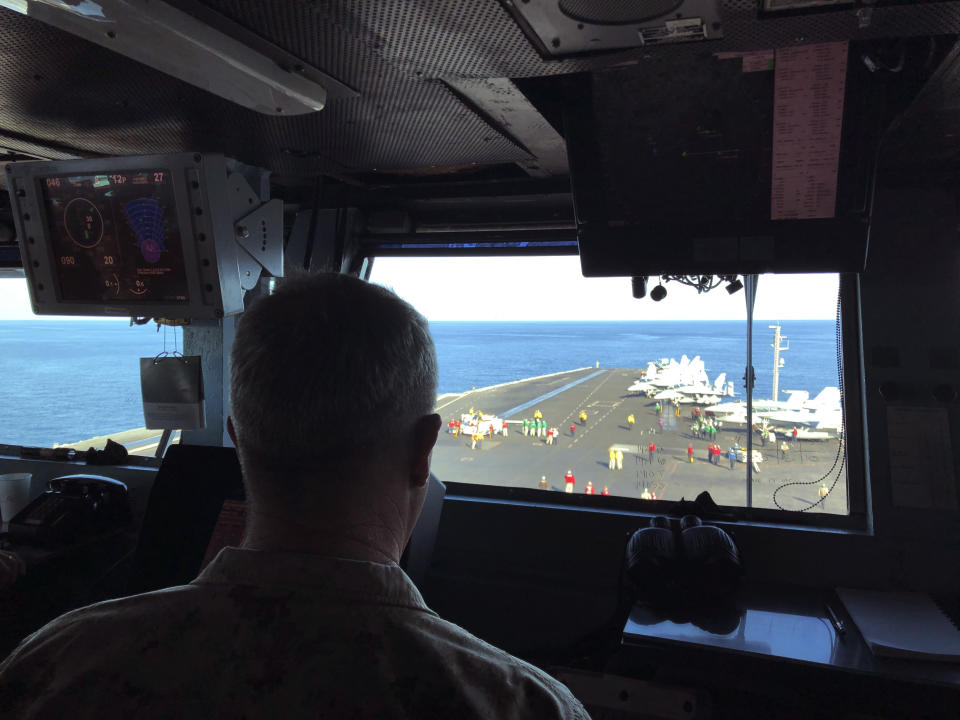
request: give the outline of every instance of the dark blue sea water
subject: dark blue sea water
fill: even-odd
[[[601,368],[645,368],[652,359],[702,356],[711,383],[721,371],[727,373],[727,381],[734,381],[737,394],[741,397],[746,359],[746,325],[741,321],[667,321],[653,322],[435,322],[430,325],[437,348],[440,371],[439,392],[455,392],[600,363]],[[828,385],[837,385],[835,321],[805,320],[781,324],[781,332],[789,341],[790,350],[780,353],[785,363],[780,372],[779,389],[809,390],[811,397]],[[767,327],[774,323],[757,321],[754,325],[754,366],[756,375],[755,396],[769,398],[772,393],[774,331]]]
[[[154,326],[132,327],[118,321],[32,321],[0,321],[0,442],[35,445],[74,442],[143,425],[139,380],[139,357],[152,357],[163,350],[163,336]],[[741,322],[437,322],[431,323],[440,365],[439,392],[456,392],[600,363],[601,368],[645,368],[648,361],[665,357],[702,356],[711,382],[722,371],[734,382],[740,398],[745,362],[745,325]],[[813,395],[828,385],[837,385],[834,321],[786,321],[781,328],[790,345],[780,377],[780,389],[805,389]],[[757,375],[756,396],[767,398],[772,393],[773,333],[768,322],[754,324],[754,365]],[[167,349],[172,349],[172,330],[167,331]]]

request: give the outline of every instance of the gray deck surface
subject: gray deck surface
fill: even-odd
[[[746,502],[746,464],[737,462],[732,470],[725,455],[718,466],[706,461],[707,439],[694,439],[691,433],[691,405],[682,405],[679,419],[669,404],[664,409],[662,430],[652,400],[626,391],[639,375],[639,370],[589,368],[441,397],[436,408],[444,422],[433,456],[433,471],[441,480],[504,486],[536,488],[544,475],[552,491],[564,491],[564,472],[572,469],[576,478],[576,493],[583,493],[588,480],[592,482],[598,495],[605,484],[612,495],[638,497],[646,486],[659,499],[693,499],[701,490],[708,490],[718,505],[744,506]],[[824,476],[830,488],[840,463],[829,473],[837,454],[838,440],[791,442],[785,462],[771,446],[761,447],[759,435],[754,435],[754,447],[765,455],[753,483],[753,506],[775,508],[773,492],[786,482],[809,483],[785,487],[776,494],[782,508],[798,511],[818,499],[818,489]],[[508,438],[495,435],[473,451],[469,434],[455,437],[447,432],[447,421],[457,419],[471,408],[511,420]],[[520,421],[539,409],[548,425],[561,428],[559,443],[549,447],[543,439],[522,436]],[[811,512],[847,513],[846,478],[842,475],[823,505],[817,506]],[[721,429],[717,439],[724,451],[736,442],[746,445],[745,430]],[[608,469],[609,449],[612,444],[625,448],[623,470]],[[652,464],[648,458],[648,446],[652,439],[658,448]],[[576,418],[582,408],[589,414],[585,426]],[[633,412],[637,423],[632,430],[627,427],[627,416]],[[687,446],[693,442],[694,463],[688,461]],[[577,425],[573,435],[569,432],[571,423]]]

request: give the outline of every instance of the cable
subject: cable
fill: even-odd
[[[721,276],[705,275],[662,275],[663,282],[674,281],[697,289],[698,293],[707,292],[716,288],[725,282],[731,277],[735,278],[737,276]]]
[[[837,453],[829,470],[817,480],[811,481],[798,481],[785,483],[776,488],[773,493],[773,500],[778,509],[790,512],[806,512],[824,503],[826,499],[832,492],[843,473],[846,457],[845,409],[842,352],[841,291],[838,287],[837,309],[835,330],[838,377],[838,383],[840,391],[841,409],[840,440],[838,444]],[[777,499],[777,493],[786,487],[816,485],[825,481],[836,469],[836,474],[826,494],[810,505],[797,511],[791,511],[781,506]],[[837,469],[837,462],[841,463]]]

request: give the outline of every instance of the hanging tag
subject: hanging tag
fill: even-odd
[[[147,429],[196,429],[205,427],[203,403],[203,388],[200,356],[159,356],[140,359],[141,385],[145,424]]]

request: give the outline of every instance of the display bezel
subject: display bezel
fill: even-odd
[[[227,172],[226,158],[216,154],[177,153],[164,155],[19,163],[7,165],[7,178],[14,206],[14,218],[33,309],[37,315],[66,315],[118,317],[217,318],[242,310],[242,293],[235,276],[237,272],[236,244],[226,184]],[[179,227],[188,300],[132,300],[124,298],[114,302],[65,300],[62,295],[55,263],[55,248],[44,184],[46,178],[68,176],[106,175],[141,171],[145,168],[162,168],[170,173],[173,208],[171,219]]]

